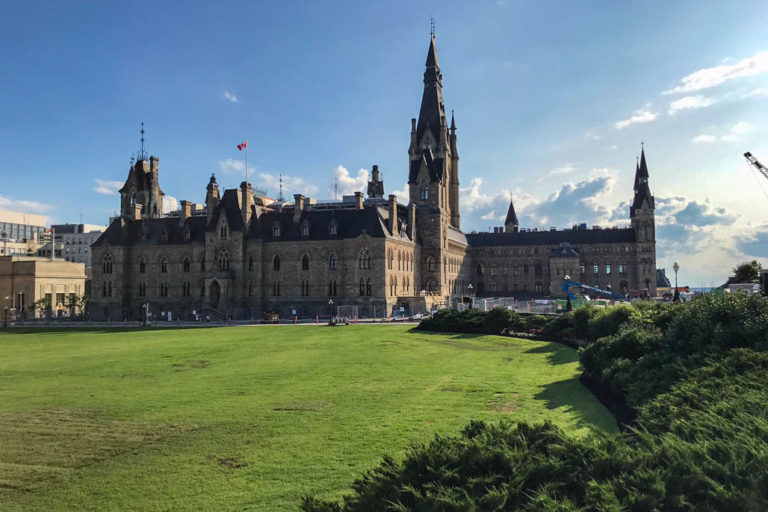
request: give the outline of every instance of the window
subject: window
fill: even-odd
[[[167,273],[168,269],[168,263],[167,258],[163,258],[161,261],[161,272],[163,273]]]
[[[229,266],[230,262],[228,253],[226,250],[222,250],[219,254],[218,259],[218,269],[221,271],[225,271],[229,270]]]
[[[167,297],[168,295],[168,286],[167,282],[164,282],[160,284],[159,291],[159,296],[163,297]]]
[[[400,251],[398,251],[397,256],[397,268],[398,270],[402,270],[402,256]]]
[[[273,270],[276,271],[280,271],[280,257],[276,255],[273,259]]]
[[[622,274],[626,273],[626,264],[622,263],[621,262],[618,266],[618,271],[621,275]]]
[[[333,296],[337,295],[337,285],[336,280],[330,280],[328,284],[328,294],[329,296]]]
[[[513,266],[513,276],[519,276],[520,272],[520,267],[516,265],[517,266]]]
[[[272,285],[272,295],[275,296],[280,296],[280,282],[278,281],[273,281]]]
[[[478,264],[476,270],[478,276],[483,276],[484,274],[484,269],[482,264]]]
[[[490,268],[490,275],[492,276],[496,276],[497,270],[497,269],[496,265],[491,265]]]
[[[366,296],[371,296],[372,294],[372,287],[371,283],[370,278],[368,278],[366,284]]]
[[[428,185],[425,181],[421,186],[420,191],[420,199],[423,200],[427,200],[429,197],[429,190]]]
[[[359,292],[360,296],[364,296],[365,294],[365,282],[363,278],[361,278],[360,281],[359,288]]]
[[[191,283],[189,282],[184,282],[182,285],[182,296],[188,297],[191,296]]]
[[[144,283],[140,283],[138,289],[138,295],[141,297],[145,297],[146,295],[146,284]]]
[[[610,275],[611,273],[611,265],[606,263],[605,270],[606,275]]]
[[[301,236],[304,237],[308,237],[309,235],[309,225],[307,221],[306,221],[302,224],[301,229]]]
[[[255,288],[253,282],[249,282],[248,285],[248,296],[252,297],[254,294]]]
[[[593,263],[593,274],[598,274],[599,272],[599,266],[596,262],[594,265]]]
[[[337,234],[337,224],[335,220],[329,223],[329,228],[328,226],[330,236],[336,236]]]
[[[337,257],[335,253],[332,253],[329,257],[329,270],[336,270],[337,268]]]
[[[281,227],[279,222],[275,222],[273,226],[272,231],[273,238],[279,238],[281,235]]]
[[[543,274],[543,269],[541,264],[537,262],[537,263],[534,264],[534,275],[537,277],[541,277]]]
[[[542,293],[543,291],[543,285],[541,281],[537,281],[535,284],[535,292],[538,293]]]
[[[253,271],[255,268],[255,262],[253,256],[249,256],[249,261],[248,265],[249,271]]]
[[[302,258],[301,263],[302,270],[309,270],[309,259],[308,255],[304,254]]]
[[[227,229],[226,225],[222,224],[220,227],[220,233],[219,231],[220,239],[225,240],[227,237]]]
[[[106,254],[104,257],[103,262],[103,273],[106,274],[112,274],[113,266],[113,262],[112,258],[110,254]]]
[[[524,274],[528,274],[529,272],[529,266],[528,264],[524,264],[523,267],[523,272]]]
[[[308,296],[310,295],[309,290],[309,282],[310,281],[306,280],[301,282],[301,295],[304,296]]]
[[[146,259],[144,258],[142,258],[139,263],[139,272],[143,274],[144,273],[146,273]]]
[[[201,297],[205,297],[206,289],[205,282],[202,282],[201,285]]]
[[[579,267],[579,271],[582,275],[586,273],[586,268],[585,264],[580,264]]]
[[[201,262],[201,271],[205,272],[206,268],[206,261],[204,257]]]
[[[370,252],[366,246],[360,251],[359,260],[359,269],[370,269],[372,268]]]

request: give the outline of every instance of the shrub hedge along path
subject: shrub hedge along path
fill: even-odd
[[[431,441],[435,433],[454,434],[472,420],[551,421],[575,436],[617,431],[612,415],[577,381],[581,372],[576,351],[559,344],[490,336],[427,333],[390,325],[337,327],[291,326],[156,330],[8,331],[0,333],[0,510],[298,510],[303,495],[338,500],[361,473],[376,466],[384,454],[399,456],[411,444]]]

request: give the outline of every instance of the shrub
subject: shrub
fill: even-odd
[[[573,332],[575,337],[586,340],[589,336],[588,325],[591,318],[599,312],[598,308],[591,304],[587,304],[576,308],[573,312]]]
[[[504,329],[514,331],[518,329],[520,322],[520,317],[516,312],[508,309],[507,308],[497,307],[486,313],[484,317],[484,331],[489,334],[501,334]]]
[[[549,317],[542,315],[530,315],[521,317],[521,329],[525,332],[533,333],[544,329],[553,317]]]
[[[595,340],[601,337],[614,334],[618,331],[620,326],[626,322],[635,314],[635,310],[631,306],[625,305],[618,305],[604,308],[592,315],[588,322],[587,329],[589,338]]]

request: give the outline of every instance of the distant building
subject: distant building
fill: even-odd
[[[672,287],[670,280],[667,277],[665,273],[665,269],[656,269],[657,280],[656,278],[657,283],[656,284],[657,288],[668,288]]]
[[[35,302],[47,297],[51,313],[56,316],[62,316],[67,314],[68,297],[73,295],[78,296],[85,294],[85,271],[84,264],[35,257],[19,256],[1,256],[0,261],[0,307],[4,316],[6,312],[14,318],[31,318],[39,316],[45,313],[34,309]]]
[[[34,255],[41,244],[46,230],[46,217],[42,215],[5,211],[0,210],[0,256],[15,255]]]
[[[108,226],[84,224],[59,224],[50,226],[54,232],[56,251],[56,257],[67,261],[84,263],[86,268],[86,273],[90,270],[92,260],[90,247],[101,235],[107,228]],[[51,243],[47,243],[39,248],[37,252],[38,256],[51,257]]]

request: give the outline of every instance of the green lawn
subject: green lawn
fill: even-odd
[[[612,417],[577,380],[579,369],[576,352],[562,345],[500,337],[420,333],[402,325],[337,327],[277,326],[170,330],[14,331],[0,333],[0,510],[297,510],[302,496],[311,493],[327,498],[339,498],[359,474],[377,464],[383,454],[399,455],[409,444],[429,440],[436,433],[454,434],[471,419],[497,420],[502,417],[531,421],[549,419],[577,435],[616,429]]]

